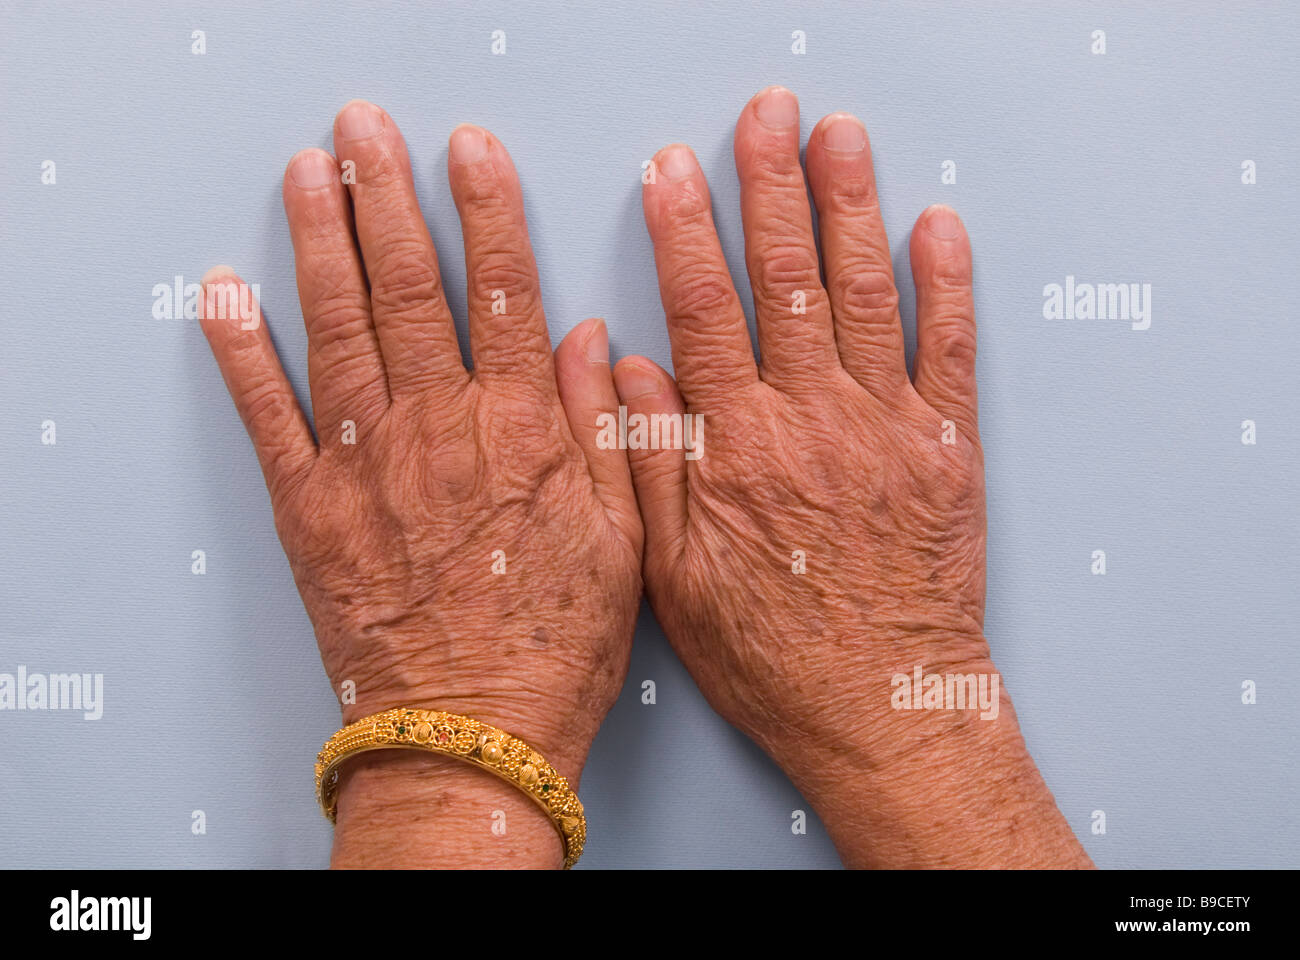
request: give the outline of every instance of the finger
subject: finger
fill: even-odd
[[[839,367],[829,301],[820,281],[820,268],[804,176],[800,162],[799,113],[797,97],[783,87],[771,87],[758,94],[744,109],[737,124],[734,151],[740,186],[747,263],[756,312],[761,374],[766,381],[783,389],[820,385],[826,372]]]
[[[492,133],[465,123],[454,130],[449,142],[449,179],[462,224],[468,279],[470,337],[475,379],[487,384],[533,388],[553,397],[555,386],[552,352],[542,304],[537,270],[528,234],[520,185],[511,157]]]
[[[383,360],[370,316],[365,276],[355,243],[349,201],[333,157],[319,148],[301,151],[290,162],[283,182],[283,198],[294,250],[298,290],[309,343],[309,378],[318,438],[323,449],[335,449],[346,420],[359,424],[372,422],[387,410],[389,399]]]
[[[277,490],[293,483],[315,461],[316,446],[305,418],[280,363],[263,318],[249,288],[227,266],[217,266],[207,272],[201,282],[200,322],[238,412],[252,441],[273,499]]]
[[[974,436],[977,429],[977,395],[975,369],[976,335],[972,281],[972,258],[968,236],[958,215],[949,207],[935,204],[921,214],[911,234],[910,256],[917,297],[917,348],[915,358],[915,386],[918,393],[938,412],[955,422],[962,431]]]
[[[335,120],[334,141],[339,163],[352,174],[348,178],[357,236],[369,284],[371,314],[384,359],[390,393],[394,398],[435,387],[447,389],[462,387],[469,381],[459,350],[453,319],[445,299],[435,249],[419,208],[405,141],[391,117],[379,107],[356,99],[345,106]]]
[[[676,562],[684,547],[687,525],[687,481],[686,450],[661,444],[657,450],[638,444],[636,450],[629,441],[628,458],[637,500],[645,529],[645,553],[647,566],[663,569]],[[644,357],[634,356],[621,360],[614,369],[614,378],[621,403],[626,407],[629,420],[634,416],[652,417],[658,415],[685,417],[685,404],[672,378],[655,364]]]
[[[603,319],[589,319],[570,332],[555,351],[557,386],[570,428],[584,454],[600,501],[626,539],[640,552],[642,541],[641,519],[637,508],[626,451],[610,440],[617,432],[619,402],[609,362],[608,336]]]
[[[692,150],[684,145],[671,145],[654,157],[651,181],[643,186],[643,210],[654,249],[660,290],[670,336],[674,369],[683,396],[692,406],[724,403],[759,380],[743,310],[733,285],[713,223],[708,186]]]
[[[904,345],[889,247],[877,195],[870,145],[863,124],[849,114],[831,114],[819,123],[810,137],[806,157],[809,180],[818,212],[825,272],[834,318],[835,335],[842,366],[861,384],[881,399],[895,398],[907,385]]]

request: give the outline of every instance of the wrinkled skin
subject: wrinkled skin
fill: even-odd
[[[303,151],[290,162],[283,195],[295,250],[300,300],[309,337],[309,371],[317,437],[315,442],[274,353],[264,322],[249,330],[219,306],[217,290],[240,282],[224,267],[205,277],[204,328],[261,459],[278,529],[346,722],[392,706],[431,706],[490,721],[535,744],[560,770],[576,779],[596,730],[622,686],[640,592],[641,527],[624,453],[596,448],[595,415],[617,405],[602,322],[586,321],[552,355],[516,175],[505,149],[487,132],[464,126],[452,135],[448,172],[466,238],[474,375],[463,366],[432,245],[417,206],[404,142],[391,118],[369,103],[353,102],[341,112],[335,127],[336,158],[320,150]],[[350,160],[356,182],[345,186],[340,172]]]
[[[973,297],[969,246],[959,221],[948,208],[930,208],[919,220],[910,244],[919,300],[917,370],[909,380],[888,244],[876,198],[866,131],[849,115],[830,115],[813,130],[807,150],[808,175],[820,217],[820,261],[800,166],[797,104],[790,92],[775,88],[756,96],[737,123],[735,149],[762,364],[754,362],[742,310],[713,229],[707,184],[688,148],[675,144],[656,155],[658,178],[644,189],[645,214],[655,249],[679,389],[646,358],[628,358],[615,370],[620,392],[632,411],[703,414],[702,458],[689,462],[677,451],[632,451],[633,470],[647,525],[646,579],[649,596],[671,642],[716,710],[774,753],[870,726],[874,757],[887,756],[900,718],[889,705],[889,676],[915,666],[991,669],[982,633],[985,559],[983,464],[975,417]],[[827,141],[830,127],[857,150],[836,150]],[[803,551],[806,572],[795,573],[796,551]],[[806,312],[793,311],[799,294]]]
[[[373,712],[381,701],[389,705],[430,704],[475,716],[498,715],[531,729],[534,716],[556,724],[555,739],[576,729],[588,744],[626,675],[631,625],[640,596],[637,543],[618,529],[597,497],[582,453],[569,432],[561,406],[519,402],[472,384],[453,403],[435,408],[416,402],[409,411],[391,408],[351,456],[326,456],[275,506],[281,537],[316,632],[325,669],[337,690],[349,679],[358,686],[357,704],[344,706],[345,721]],[[506,575],[491,574],[493,552],[506,555]]]
[[[234,322],[211,302],[239,281],[224,267],[206,277],[203,326],[262,463],[279,530],[335,689],[357,687],[344,721],[395,705],[429,706],[472,715],[527,739],[576,784],[593,736],[625,677],[643,550],[648,593],[669,638],[712,705],[769,751],[811,801],[850,866],[1088,865],[1025,750],[1006,695],[998,723],[983,724],[966,711],[907,713],[890,710],[890,675],[913,669],[993,672],[982,632],[984,581],[983,467],[976,422],[970,249],[960,222],[946,207],[926,210],[911,237],[918,298],[918,351],[913,378],[905,372],[900,317],[864,129],[847,114],[824,118],[808,142],[808,176],[820,215],[820,261],[799,160],[797,105],[789,91],[771,87],[748,105],[736,128],[736,156],[762,363],[757,364],[712,223],[707,185],[688,147],[665,148],[643,193],[678,380],[643,358],[626,358],[611,375],[604,324],[586,320],[551,354],[517,178],[503,147],[486,131],[464,125],[451,135],[448,171],[466,239],[473,376],[462,365],[431,242],[419,214],[404,144],[390,117],[368,103],[350,103],[336,121],[335,156],[308,149],[291,161],[284,188],[307,335],[316,442],[282,372],[264,323]],[[451,759],[379,750],[344,766],[333,862],[342,866],[558,866],[561,848],[545,819],[516,791]],[[703,414],[702,460],[688,460],[680,449],[601,450],[597,418],[623,400],[632,414]],[[512,825],[503,840],[486,827],[502,812]]]
[[[764,743],[776,736],[822,737],[865,718],[889,721],[888,701],[864,702],[863,691],[883,673],[911,672],[914,662],[930,668],[986,669],[987,650],[982,637],[984,574],[984,505],[978,440],[965,440],[953,449],[937,442],[941,417],[917,398],[887,411],[869,393],[837,376],[821,399],[792,400],[763,385],[748,393],[749,402],[706,412],[707,451],[692,479],[686,532],[679,556],[656,552],[646,566],[652,599],[676,648],[716,710]],[[806,574],[794,574],[795,551],[804,551]]]
[[[769,752],[820,816],[846,865],[872,867],[1086,867],[1090,864],[1029,756],[1004,686],[987,699],[999,709],[896,709],[894,677],[922,672],[982,676],[989,691],[997,677],[982,630],[985,582],[985,515],[982,454],[977,427],[971,250],[957,214],[941,205],[924,211],[911,235],[910,254],[917,295],[917,348],[913,375],[907,374],[896,290],[865,128],[849,114],[827,115],[811,132],[802,170],[797,100],[777,86],[759,93],[740,114],[734,144],[761,362],[755,360],[742,308],[714,229],[707,184],[690,148],[676,144],[658,152],[642,195],[671,343],[676,382],[643,356],[626,358],[615,369],[616,386],[630,414],[703,416],[703,436],[692,460],[680,449],[629,449],[629,460],[646,531],[645,574],[648,595],[670,641],[712,706]],[[814,234],[808,188],[817,206],[819,236]]]

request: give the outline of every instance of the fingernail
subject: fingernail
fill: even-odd
[[[449,144],[449,154],[452,161],[461,164],[470,164],[478,162],[487,154],[487,140],[484,132],[481,128],[468,124],[462,124],[452,132]]]
[[[765,126],[778,129],[785,129],[796,123],[798,118],[798,100],[792,92],[782,87],[772,87],[760,94],[755,103],[755,114]]]
[[[382,112],[374,105],[365,101],[355,100],[345,105],[338,118],[338,129],[344,140],[362,140],[378,135],[384,128],[384,120]]]
[[[325,186],[333,181],[337,173],[333,158],[321,150],[308,149],[296,154],[290,163],[289,170],[290,178],[298,186],[307,190]]]
[[[961,231],[961,221],[957,214],[952,208],[941,204],[930,206],[925,222],[926,230],[938,239],[949,240],[957,238]]]
[[[592,329],[586,334],[583,346],[585,354],[590,364],[609,364],[608,336],[605,324],[600,318],[590,321]]]
[[[656,394],[660,391],[660,381],[657,375],[634,363],[619,364],[615,371],[616,386],[621,400],[627,402]]]
[[[236,273],[233,267],[224,264],[211,267],[202,277],[200,283],[202,287],[206,287],[215,283],[220,280],[225,280],[234,281],[236,277]]]
[[[693,153],[688,147],[679,146],[666,149],[660,156],[659,167],[660,171],[671,180],[678,180],[692,175],[698,168],[698,164]]]
[[[851,115],[841,114],[829,121],[822,131],[822,143],[827,149],[846,152],[857,152],[862,150],[866,143],[865,129],[861,122]]]

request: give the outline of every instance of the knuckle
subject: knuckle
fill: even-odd
[[[512,212],[515,207],[514,192],[503,189],[502,180],[492,163],[480,163],[467,168],[460,168],[455,181],[456,191],[461,203],[466,206],[465,215],[470,216],[498,217]]]
[[[975,458],[970,455],[971,447],[966,444],[955,446],[936,446],[932,444],[923,449],[918,449],[908,468],[909,485],[939,517],[950,517],[956,512],[969,509],[982,492],[982,482]]]
[[[375,192],[386,192],[396,187],[404,187],[408,171],[393,154],[388,144],[382,141],[369,151],[363,151],[363,155],[357,158],[357,185],[365,190]]]
[[[796,153],[786,149],[765,149],[755,151],[750,157],[747,172],[757,186],[770,186],[783,190],[788,189],[797,174],[801,192],[803,185],[802,169]]]
[[[273,381],[267,380],[250,386],[244,391],[243,404],[247,421],[251,424],[264,421],[275,422],[282,421],[289,412],[287,400],[283,392]]]
[[[874,177],[866,175],[842,176],[837,178],[829,195],[829,212],[850,215],[867,214],[878,217],[878,198]]]
[[[572,453],[557,418],[540,415],[534,398],[520,395],[500,402],[486,413],[487,421],[481,427],[481,435],[488,441],[484,447],[503,475],[512,479],[510,497],[526,496],[522,491],[535,491],[548,476],[564,473],[564,466],[572,461]]]
[[[872,315],[897,313],[899,297],[889,266],[872,261],[865,260],[845,265],[830,281],[832,294],[838,306],[849,313]]]
[[[236,355],[243,356],[255,356],[262,352],[261,340],[257,330],[243,330],[237,325],[233,326],[237,332],[232,335],[228,343],[229,350]]]
[[[820,285],[818,275],[819,266],[815,252],[803,244],[778,242],[758,246],[755,259],[757,286],[777,289],[798,288],[802,289]]]
[[[366,309],[354,294],[339,291],[328,293],[314,303],[310,312],[309,325],[314,339],[322,350],[366,334],[369,330],[369,321]]]
[[[522,380],[528,377],[530,371],[544,369],[550,355],[549,340],[543,336],[534,336],[524,330],[521,323],[481,323],[478,328],[474,362],[476,372],[497,375],[510,375],[513,389],[523,389]]]
[[[926,280],[928,286],[937,294],[969,297],[971,293],[971,271],[969,261],[953,257],[944,257],[936,262]]]
[[[404,239],[391,242],[379,255],[375,265],[375,280],[371,293],[372,306],[390,312],[403,312],[426,305],[440,294],[440,285],[438,275],[423,244],[415,239]]]
[[[693,229],[701,229],[712,231],[713,227],[710,205],[708,196],[694,181],[687,181],[675,186],[666,204],[666,210],[676,231],[689,231]]]
[[[303,294],[304,311],[320,313],[337,310],[366,310],[367,302],[365,292],[357,276],[356,265],[351,255],[337,254],[315,254],[299,257],[299,287]]]
[[[976,355],[977,341],[974,324],[966,316],[949,313],[943,313],[929,319],[926,324],[924,336],[927,350],[938,358],[960,364],[973,364]]]
[[[729,278],[711,267],[696,266],[682,270],[669,292],[669,314],[679,320],[690,323],[696,321],[706,322],[729,310],[735,295]]]
[[[506,314],[516,316],[533,312],[539,305],[538,283],[535,270],[529,258],[519,251],[503,245],[492,245],[477,254],[473,280],[474,301],[489,309],[504,296]]]

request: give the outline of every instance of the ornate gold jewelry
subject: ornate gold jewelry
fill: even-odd
[[[464,715],[408,708],[395,708],[365,717],[339,730],[322,747],[315,764],[316,797],[326,818],[335,823],[337,808],[337,790],[340,764],[355,753],[390,748],[424,750],[460,758],[488,771],[519,788],[550,816],[564,844],[564,868],[569,870],[582,854],[586,836],[586,822],[582,804],[567,782],[533,747],[501,730]]]

